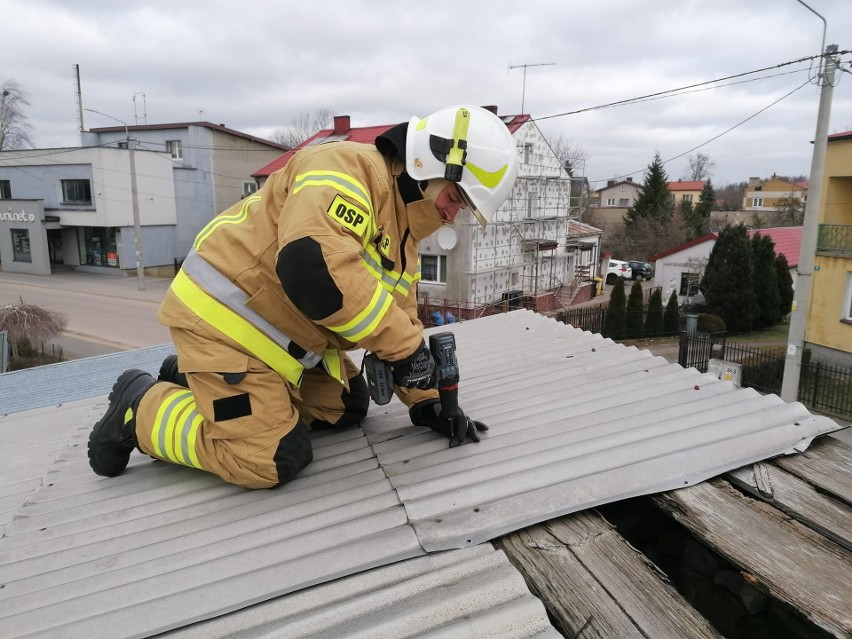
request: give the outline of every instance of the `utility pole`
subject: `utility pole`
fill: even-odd
[[[134,149],[135,145],[135,141],[131,139],[127,123],[114,117],[96,110],[87,108],[83,110],[98,114],[120,123],[124,126],[129,159],[130,172],[132,213],[134,228],[134,240],[138,286],[138,290],[142,291],[146,290],[145,283],[141,227],[138,201],[137,180]]]
[[[821,197],[834,78],[838,62],[834,55],[838,49],[838,45],[828,45],[825,49],[819,80],[821,89],[809,182],[808,196],[805,209],[795,289],[782,384],[781,397],[786,402],[797,401],[808,312],[810,304],[811,278],[813,273],[818,231],[818,217],[821,204]]]
[[[521,107],[521,114],[524,114],[525,98],[525,92],[526,72],[528,67],[547,66],[551,66],[556,64],[554,63],[537,63],[533,64],[510,65],[509,69],[523,68],[522,100]]]

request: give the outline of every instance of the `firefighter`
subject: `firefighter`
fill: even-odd
[[[470,210],[482,226],[509,195],[517,173],[516,149],[507,127],[493,112],[474,106],[456,106],[392,127],[372,145],[334,141],[301,150],[258,191],[213,219],[199,234],[159,308],[158,320],[169,328],[178,355],[166,359],[157,379],[141,370],[124,371],[113,386],[105,415],[93,426],[88,445],[90,466],[98,475],[115,476],[123,472],[134,447],[154,458],[215,473],[228,482],[249,488],[273,487],[291,481],[312,459],[310,430],[356,425],[366,416],[369,398],[366,382],[345,351],[359,347],[390,363],[397,397],[408,406],[412,422],[445,434],[453,445],[479,440],[478,431],[488,428],[460,412],[455,420],[442,419],[433,377],[434,364],[417,317],[416,285],[419,277],[418,243],[444,225],[452,224],[462,207]]]

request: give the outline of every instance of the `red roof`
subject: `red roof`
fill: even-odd
[[[343,134],[334,134],[334,128],[320,130],[315,134],[252,174],[252,177],[267,177],[276,171],[284,167],[298,150],[321,143],[326,140],[345,141],[373,144],[376,138],[391,128],[396,125],[391,124],[366,127],[350,128]]]
[[[790,267],[794,267],[798,265],[800,247],[802,235],[803,226],[795,226],[793,227],[779,227],[760,229],[754,229],[749,232],[749,238],[759,233],[764,236],[770,237],[775,245],[775,250],[776,254],[784,254]]]
[[[669,191],[701,191],[704,187],[706,181],[685,181],[679,180],[675,182],[670,182],[667,184]]]
[[[828,141],[837,140],[848,139],[852,139],[852,130],[849,131],[836,133],[828,136]]]
[[[799,254],[802,232],[802,226],[793,227],[777,227],[761,229],[753,229],[747,232],[750,238],[759,233],[764,236],[768,236],[774,242],[776,254],[784,254],[790,267],[798,267]],[[696,239],[650,257],[648,261],[653,262],[670,255],[707,241],[714,241],[719,238],[717,233],[710,233]]]
[[[369,144],[373,144],[377,138],[396,124],[361,127],[348,128],[344,133],[335,134],[333,128],[320,130],[315,134],[252,174],[252,177],[267,177],[287,164],[297,150],[327,141],[349,141]],[[506,125],[512,135],[525,123],[531,120],[531,115],[515,115],[513,116],[498,116]]]

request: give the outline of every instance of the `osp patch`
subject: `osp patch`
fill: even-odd
[[[368,227],[369,215],[362,209],[354,205],[337,195],[326,212],[330,217],[346,228],[352,231],[362,237]]]

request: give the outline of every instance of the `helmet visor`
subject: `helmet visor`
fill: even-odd
[[[486,228],[487,222],[483,215],[480,213],[469,197],[461,186],[457,184],[458,191],[466,207],[474,216],[483,228]]]

